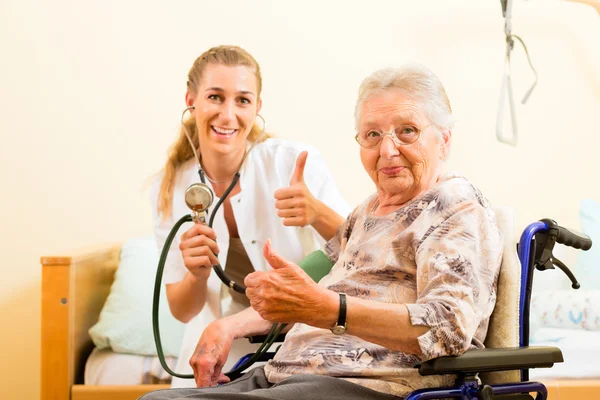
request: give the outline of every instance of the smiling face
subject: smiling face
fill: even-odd
[[[192,113],[196,121],[198,133],[200,151],[228,154],[245,151],[246,140],[254,123],[257,114],[260,110],[261,102],[258,92],[258,85],[255,71],[250,67],[241,65],[231,66],[211,63],[206,65],[200,82],[195,93],[188,92],[186,96],[186,103],[190,106],[196,106]]]
[[[361,147],[360,154],[363,166],[375,184],[382,204],[389,200],[394,204],[403,204],[432,188],[437,181],[450,144],[450,132],[440,132],[427,116],[422,105],[407,95],[405,91],[397,89],[386,89],[374,93],[365,100],[360,113],[359,135],[368,136],[369,131],[388,132],[395,131],[400,135],[409,133],[413,129],[421,133],[413,144],[399,144],[389,135],[385,135],[378,146],[371,148]]]

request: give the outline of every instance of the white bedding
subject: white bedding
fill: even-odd
[[[530,380],[537,380],[559,379],[574,378],[600,378],[600,331],[591,331],[580,329],[540,328],[532,336],[530,340],[530,346],[550,346],[560,348],[563,354],[564,362],[555,364],[552,368],[534,369],[530,369]]]
[[[171,378],[163,369],[159,362],[158,357],[116,353],[108,349],[101,349],[95,348],[86,362],[84,378],[84,383],[88,385],[127,385],[150,384],[170,384]],[[166,361],[170,368],[173,369],[176,363],[176,358],[167,356]]]

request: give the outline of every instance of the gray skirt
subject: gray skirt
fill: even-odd
[[[140,397],[141,400],[150,400],[201,399],[208,400],[212,399],[253,400],[272,399],[285,400],[308,399],[345,400],[359,399],[382,400],[398,400],[402,398],[379,392],[338,378],[318,375],[294,375],[276,384],[269,383],[265,376],[264,367],[254,369],[232,382],[219,386],[199,389],[187,388],[159,390]]]

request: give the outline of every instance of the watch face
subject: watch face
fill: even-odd
[[[335,335],[340,335],[344,333],[345,333],[346,329],[344,326],[338,325],[332,328],[332,333],[337,334]]]

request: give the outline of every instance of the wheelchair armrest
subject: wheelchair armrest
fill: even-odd
[[[463,374],[468,373],[514,370],[533,368],[547,368],[552,367],[554,363],[563,362],[563,357],[560,349],[553,347],[517,347],[513,348],[481,349],[470,350],[459,356],[452,356],[442,357],[426,361],[417,366],[421,375]]]
[[[258,335],[256,336],[252,336],[246,337],[250,343],[263,343],[267,337],[267,335]],[[277,342],[283,342],[286,336],[285,332],[284,334],[277,335],[277,337],[274,341],[274,343]]]

